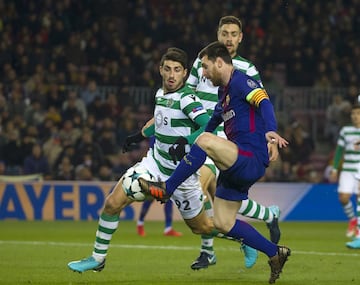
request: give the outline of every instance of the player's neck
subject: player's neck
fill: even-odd
[[[231,80],[232,77],[235,69],[234,68],[232,65],[228,65],[227,68],[227,72],[224,72],[223,82],[223,86],[227,86]]]

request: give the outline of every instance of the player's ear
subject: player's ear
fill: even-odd
[[[242,41],[243,37],[243,33],[241,31],[239,35],[239,39],[238,43],[240,44]]]

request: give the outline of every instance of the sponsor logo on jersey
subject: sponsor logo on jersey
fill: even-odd
[[[154,117],[155,119],[155,124],[158,128],[159,127],[162,125],[163,121],[163,116],[162,112],[158,111],[155,115]]]
[[[234,110],[230,110],[222,114],[223,121],[225,122],[229,120],[234,117],[235,117],[235,112]]]

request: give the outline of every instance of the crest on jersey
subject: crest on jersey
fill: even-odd
[[[172,99],[168,99],[166,103],[166,107],[172,107],[174,103],[174,100]]]
[[[250,79],[247,80],[247,84],[250,88],[254,89],[259,87],[258,86],[256,82]]]
[[[230,103],[230,96],[228,93],[225,97],[225,99],[222,104],[223,109],[224,107],[229,105]]]

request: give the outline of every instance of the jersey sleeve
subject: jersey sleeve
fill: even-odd
[[[186,94],[181,98],[180,103],[180,107],[184,114],[188,116],[192,121],[195,121],[196,117],[200,116],[199,115],[207,113],[206,109],[203,106],[199,98],[194,94]]]
[[[208,123],[206,127],[205,126],[205,131],[208,132],[214,132],[215,129],[221,124],[223,120],[222,119],[221,112],[222,114],[222,108],[219,102],[218,104],[216,104],[213,114]]]
[[[199,58],[197,58],[194,62],[190,71],[189,77],[188,78],[186,82],[186,84],[194,90],[195,90],[199,82],[201,75],[198,71],[201,64],[201,62]]]

